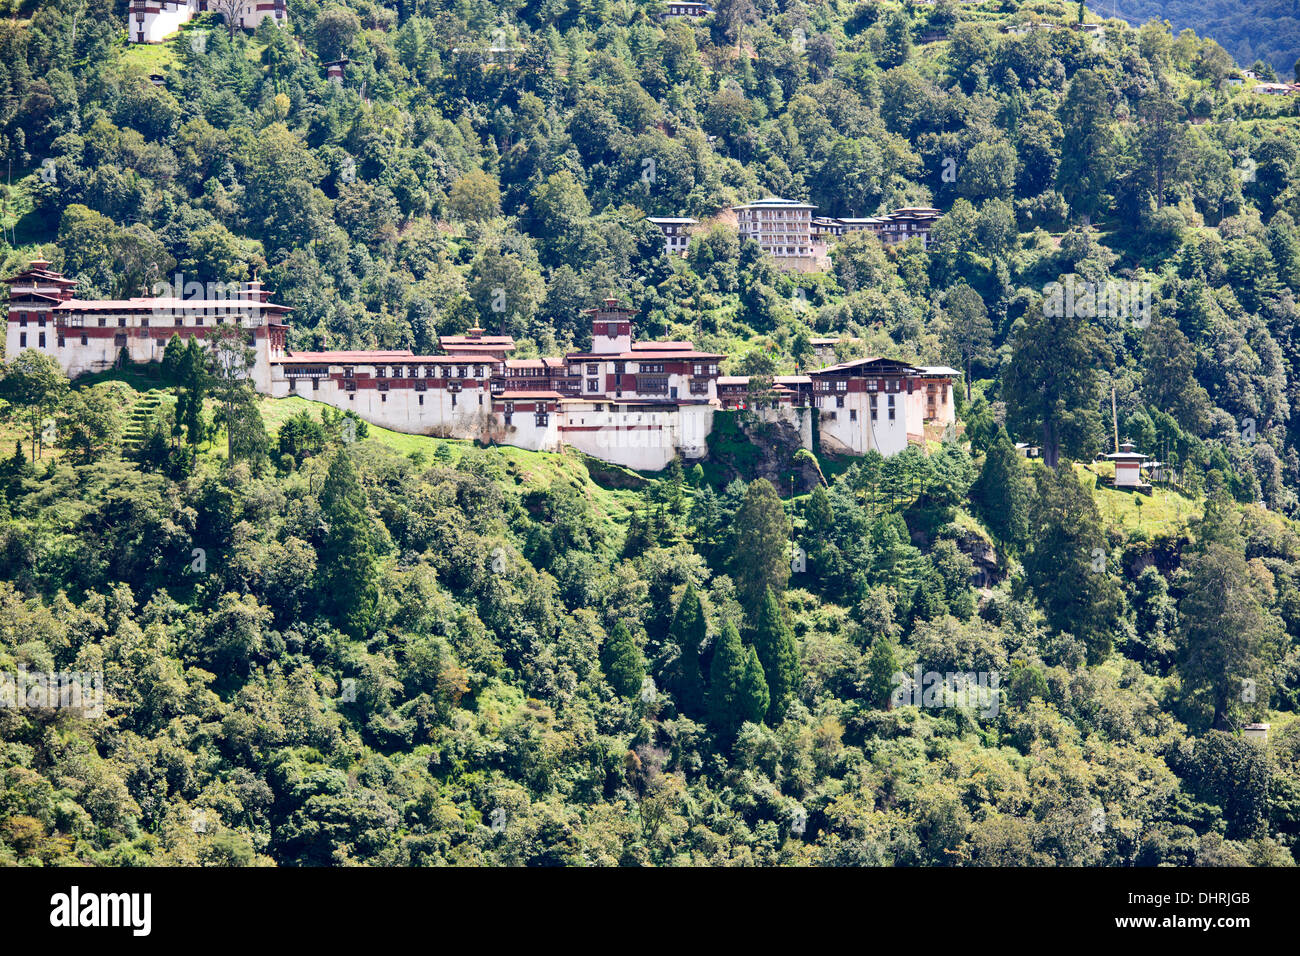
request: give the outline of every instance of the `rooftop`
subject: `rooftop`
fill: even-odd
[[[734,206],[733,209],[795,208],[814,209],[815,205],[777,197],[770,196],[755,202]]]

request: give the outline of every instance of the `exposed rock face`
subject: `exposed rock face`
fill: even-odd
[[[709,460],[721,468],[727,481],[740,478],[748,482],[760,478],[766,478],[784,495],[792,492],[805,494],[823,481],[815,459],[808,455],[795,455],[805,447],[805,439],[798,424],[784,417],[761,420],[753,412],[716,412],[714,420],[714,430],[709,437]]]

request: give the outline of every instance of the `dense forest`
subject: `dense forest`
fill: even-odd
[[[720,413],[710,458],[646,476],[583,459],[385,432],[305,401],[259,398],[208,352],[174,341],[163,363],[69,381],[34,349],[9,356],[0,385],[0,671],[102,673],[105,709],[0,705],[0,861],[7,864],[434,865],[444,864],[1293,865],[1300,850],[1300,473],[1300,302],[1300,97],[1256,95],[1222,45],[1160,24],[1074,29],[1099,17],[1076,3],[720,0],[703,20],[662,19],[658,2],[289,1],[287,25],[240,32],[205,14],[162,46],[127,45],[122,0],[14,2],[0,29],[0,257],[7,277],[39,254],[77,280],[81,297],[136,295],[178,272],[201,283],[259,278],[292,313],[293,347],[436,349],[437,337],[479,324],[515,335],[525,356],[589,344],[581,310],[612,293],[634,305],[640,336],[690,340],[758,379],[812,365],[814,336],[843,336],[840,358],[874,355],[969,368],[954,436],[883,459],[802,452],[761,478],[762,424]],[[909,204],[942,209],[929,241],[886,247],[864,232],[838,242],[826,272],[783,273],[717,211],[770,193],[817,204],[820,215],[870,216]],[[1166,462],[1165,477],[1145,496],[1105,485],[1116,438]],[[1051,308],[1051,284],[1145,289],[1150,309],[1118,316],[1101,301]],[[670,257],[647,214],[701,218],[685,257]],[[981,692],[919,693],[911,675],[979,674]],[[1270,723],[1267,742],[1242,734],[1249,722]],[[338,84],[324,65],[346,59]]]
[[[1300,9],[1293,0],[1126,0],[1123,4],[1114,1],[1109,5],[1099,2],[1097,11],[1104,15],[1121,16],[1136,24],[1151,20],[1167,19],[1177,31],[1188,27],[1215,40],[1242,65],[1263,61],[1279,75],[1289,75],[1298,80],[1294,70],[1300,55]]]

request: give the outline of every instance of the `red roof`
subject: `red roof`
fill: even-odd
[[[267,311],[293,311],[289,307],[254,299],[234,298],[210,300],[188,299],[169,297],[137,297],[124,300],[92,300],[70,299],[60,303],[57,309],[63,311],[120,311],[127,310],[154,311],[158,310],[181,311],[210,308],[230,312],[242,311],[252,305]]]
[[[335,364],[362,362],[379,362],[384,363],[409,362],[416,357],[410,350],[360,350],[356,351],[299,352],[289,353],[276,361],[283,363]]]
[[[919,371],[908,363],[900,360],[878,357],[861,358],[820,369],[810,370],[809,375],[817,375],[850,371],[874,364],[880,364],[897,365],[912,371]]]
[[[691,350],[695,349],[692,341],[653,341],[651,342],[641,342],[631,344],[631,350],[636,351]]]
[[[723,358],[722,354],[700,352],[691,350],[648,352],[598,353],[570,353],[565,357],[571,361],[610,360],[633,361],[644,361],[648,359],[663,360],[715,360]]]

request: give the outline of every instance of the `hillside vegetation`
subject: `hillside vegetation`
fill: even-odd
[[[581,459],[387,432],[321,405],[258,396],[213,355],[237,358],[241,342],[219,335],[209,351],[173,340],[163,362],[69,383],[34,350],[6,356],[0,473],[0,673],[102,672],[106,710],[0,705],[0,862],[11,864],[452,864],[1293,865],[1300,842],[1300,564],[1296,325],[1300,318],[1300,97],[1255,95],[1221,45],[1156,25],[1077,31],[1077,4],[724,1],[703,21],[662,20],[651,3],[289,2],[289,25],[245,35],[206,18],[149,52],[124,44],[125,3],[52,0],[0,24],[0,109],[5,275],[39,253],[77,280],[82,297],[135,295],[162,282],[261,280],[292,313],[293,348],[436,348],[438,336],[480,325],[517,336],[524,356],[588,345],[582,309],[613,293],[637,308],[638,336],[684,339],[728,356],[725,371],[763,376],[810,366],[814,336],[842,335],[841,358],[872,354],[971,370],[955,439],[889,457],[791,459],[827,479],[805,495],[736,472],[755,459],[743,414],[720,420],[717,458],[646,477]],[[838,243],[825,273],[781,273],[718,212],[772,192],[847,217],[930,203],[944,211],[928,242],[887,248],[863,233]],[[1168,465],[1149,496],[1104,486],[1116,436]],[[685,258],[668,258],[647,214],[701,218]],[[1101,292],[1102,306],[1053,308],[1054,283]],[[1105,304],[1113,287],[1146,306],[1118,314]],[[342,84],[327,82],[323,63],[347,57]],[[970,676],[945,695],[926,674]],[[1241,733],[1257,721],[1271,724],[1267,743]]]

